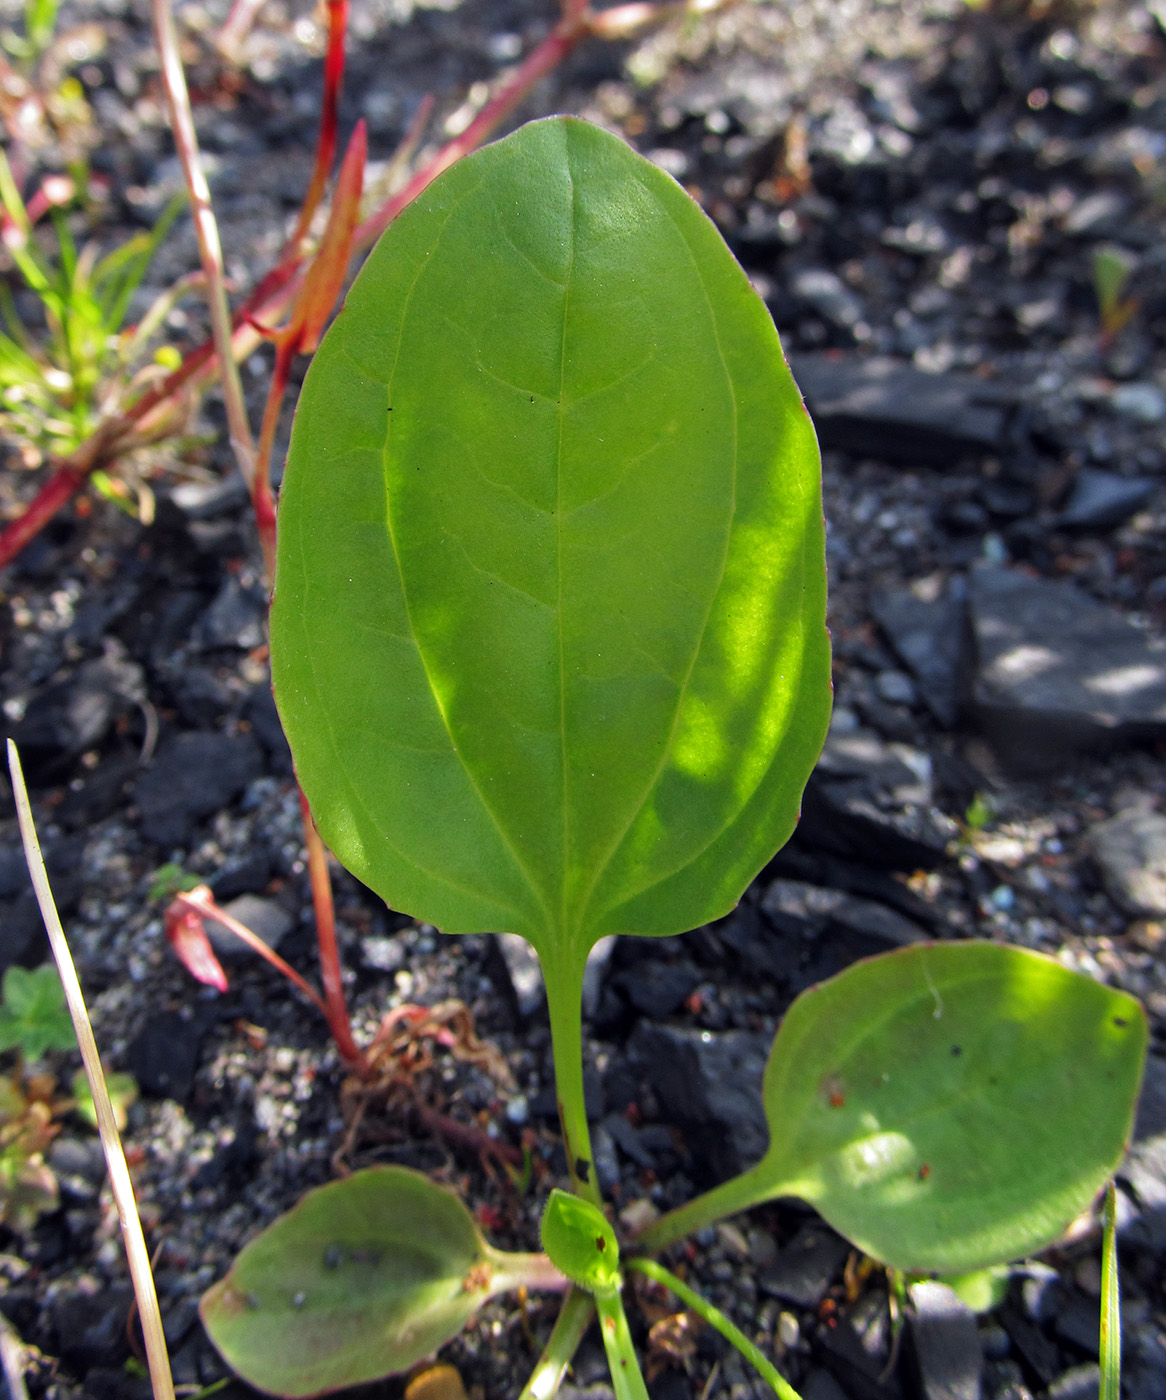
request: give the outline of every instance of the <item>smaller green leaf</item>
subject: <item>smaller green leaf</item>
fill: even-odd
[[[576,1285],[595,1295],[609,1295],[621,1287],[618,1241],[609,1223],[596,1205],[577,1196],[555,1188],[548,1200],[541,1224],[541,1237],[544,1249],[556,1267]]]
[[[1021,1257],[1052,1244],[1113,1174],[1131,1127],[1148,1037],[1145,1014],[1136,1000],[1035,953],[983,942],[921,945],[862,962],[800,996],[784,1019],[767,1066],[763,1090],[772,1143],[759,1167],[720,1190],[738,1208],[783,1194],[811,1201],[831,1225],[872,1256],[907,1272],[963,1273]]]
[[[8,968],[3,979],[3,1000],[0,1004],[0,1051],[19,1046],[26,1057],[34,1061],[50,1049],[65,1050],[75,1047],[75,1034],[57,971],[51,963],[30,971],[18,966]]]
[[[562,1278],[550,1277],[544,1256],[504,1254],[488,1245],[462,1201],[421,1174],[402,1167],[371,1168],[314,1190],[244,1248],[228,1275],[204,1294],[199,1313],[218,1351],[243,1379],[265,1392],[287,1397],[307,1397],[368,1382],[409,1368],[455,1336],[486,1300],[516,1286],[562,1287]]]

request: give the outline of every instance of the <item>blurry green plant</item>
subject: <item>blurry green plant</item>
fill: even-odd
[[[7,29],[0,37],[0,45],[14,58],[25,65],[32,66],[38,62],[52,42],[56,29],[60,0],[25,0],[23,15],[23,35]]]
[[[7,968],[3,981],[3,997],[0,1001],[0,1051],[18,1049],[25,1060],[38,1060],[47,1050],[69,1050],[75,1047],[75,1035],[57,970],[50,962],[31,971],[18,966]]]
[[[0,1076],[0,1222],[20,1231],[31,1227],[42,1214],[57,1207],[58,1197],[57,1181],[44,1156],[58,1129],[54,1121],[60,1106],[55,1102],[56,1078],[50,1074],[26,1075],[23,1062],[39,1060],[48,1050],[69,1050],[77,1044],[56,967],[50,963],[31,971],[14,965],[5,971],[0,1002],[0,1052],[16,1050],[21,1058],[13,1073]]]
[[[0,281],[0,426],[20,444],[25,466],[37,466],[45,458],[66,458],[94,434],[100,422],[118,413],[130,396],[177,364],[177,352],[168,346],[150,358],[149,345],[175,301],[190,285],[183,282],[159,296],[137,325],[126,326],[132,301],[182,202],[172,201],[149,232],[142,232],[103,256],[93,242],[77,249],[67,211],[75,201],[75,183],[67,177],[49,177],[39,195],[35,211],[23,201],[6,156],[0,151],[0,201],[3,207],[3,245],[26,289],[37,297],[44,324],[40,334],[23,322],[9,287]],[[131,494],[117,479],[102,473],[96,481],[99,491],[123,505]],[[33,214],[44,211],[51,217],[53,236],[38,236]],[[159,427],[158,437],[176,431],[174,418]]]
[[[56,1208],[59,1198],[57,1181],[44,1157],[57,1130],[51,1101],[51,1087],[56,1083],[49,1078],[50,1092],[45,1096],[39,1083],[27,1085],[19,1075],[0,1076],[0,1223],[18,1231],[31,1228],[40,1215]]]
[[[1138,307],[1138,300],[1125,294],[1134,266],[1132,255],[1124,249],[1115,245],[1103,245],[1094,250],[1092,266],[1093,282],[1104,338],[1110,340],[1118,334],[1132,318]]]

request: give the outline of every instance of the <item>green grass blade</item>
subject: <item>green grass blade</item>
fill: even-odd
[[[627,1267],[637,1271],[663,1286],[680,1298],[683,1303],[717,1331],[751,1364],[782,1400],[800,1400],[798,1394],[759,1349],[727,1316],[680,1280],[676,1275],[652,1260],[636,1258],[627,1262]]]
[[[1121,1350],[1120,1298],[1116,1230],[1116,1197],[1114,1184],[1111,1179],[1106,1191],[1104,1214],[1101,1317],[1100,1326],[1100,1353],[1101,1371],[1099,1400],[1120,1400]]]

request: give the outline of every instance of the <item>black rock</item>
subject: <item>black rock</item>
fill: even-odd
[[[231,689],[214,671],[202,666],[182,665],[172,677],[171,682],[175,705],[184,723],[195,728],[213,725],[229,712],[234,699]]]
[[[165,1012],[151,1019],[128,1045],[126,1053],[127,1068],[145,1095],[183,1102],[189,1097],[198,1065],[202,1041],[215,1017],[215,1011],[203,1003],[193,1015],[185,1016],[175,1012]]]
[[[878,868],[906,871],[935,868],[944,858],[949,843],[957,833],[954,824],[928,804],[912,803],[896,810],[885,810],[867,782],[830,783],[815,773],[805,790],[798,832],[801,843]]]
[[[886,1293],[872,1289],[862,1295],[853,1306],[838,1315],[834,1326],[826,1329],[821,1337],[826,1363],[852,1400],[896,1400],[904,1394],[894,1371],[885,1380],[891,1361],[892,1332]]]
[[[782,1301],[808,1308],[816,1308],[833,1282],[840,1275],[851,1246],[827,1226],[818,1221],[802,1225],[794,1237],[779,1253],[773,1264],[763,1272],[758,1281],[763,1292]]]
[[[290,775],[293,770],[291,755],[279,717],[273,694],[269,685],[258,685],[252,692],[243,708],[243,715],[268,755],[270,769],[279,775]]]
[[[1146,505],[1158,487],[1153,479],[1121,477],[1115,473],[1083,467],[1079,472],[1072,492],[1057,522],[1060,526],[1075,529],[1109,529],[1119,525]]]
[[[14,899],[0,901],[0,976],[11,966],[34,967],[45,961],[48,955],[48,944],[43,922],[35,897],[30,893]]]
[[[124,807],[132,783],[141,770],[141,763],[137,752],[108,755],[90,772],[85,772],[71,781],[54,813],[61,825],[71,830],[87,828]]]
[[[30,780],[53,774],[78,755],[103,743],[117,721],[145,703],[145,682],[143,668],[127,657],[119,641],[106,639],[104,656],[83,663],[75,673],[51,684],[31,700],[22,719],[11,726],[9,733],[20,749],[25,770]]]
[[[64,1360],[85,1373],[100,1367],[118,1365],[128,1352],[126,1326],[133,1299],[133,1289],[123,1284],[112,1284],[93,1294],[86,1294],[73,1290],[60,1294],[52,1309],[52,1325],[56,1334],[58,1353]]]
[[[697,969],[686,963],[663,963],[650,957],[638,959],[634,966],[616,975],[612,981],[637,1011],[655,1019],[665,1018],[678,1010],[699,984],[702,976]]]
[[[766,1147],[767,1137],[760,1087],[771,1038],[745,1031],[717,1033],[654,1025],[646,1022],[637,1026],[627,1046],[627,1058],[640,1082],[650,1086],[662,1110],[662,1119],[681,1128],[699,1172],[707,1180],[722,1180],[757,1162]]]
[[[938,1282],[923,1282],[911,1286],[910,1351],[918,1393],[922,1400],[980,1400],[983,1356],[975,1315],[950,1288]]]
[[[822,1370],[813,1370],[807,1377],[800,1387],[801,1400],[849,1400],[846,1394],[829,1372]]]
[[[270,855],[262,849],[251,849],[243,857],[224,866],[211,877],[209,883],[217,901],[222,904],[243,894],[264,892],[271,878],[272,866]]]
[[[1136,1243],[1156,1254],[1166,1250],[1166,1057],[1151,1053],[1147,1058],[1132,1144],[1118,1172],[1119,1177],[1132,1191],[1139,1209],[1138,1217],[1120,1232],[1123,1242]]]
[[[998,1312],[999,1320],[1007,1332],[1017,1353],[1042,1384],[1047,1385],[1060,1370],[1058,1350],[1038,1326],[1026,1318],[1018,1307],[1010,1301]]]
[[[260,583],[244,583],[235,575],[230,575],[223,583],[214,601],[200,619],[192,634],[194,642],[202,651],[228,647],[250,651],[265,642],[265,623],[268,604],[266,591]]]
[[[186,845],[195,823],[229,804],[262,771],[263,763],[258,744],[248,733],[231,736],[213,732],[191,732],[169,739],[161,745],[150,767],[132,791],[144,836],[166,847]]]
[[[233,1138],[216,1151],[213,1156],[200,1167],[191,1180],[190,1185],[193,1190],[219,1186],[224,1183],[238,1184],[247,1178],[257,1157],[257,1132],[253,1123],[245,1122],[236,1126]]]
[[[1078,1289],[1062,1284],[1058,1304],[1053,1320],[1057,1337],[1086,1355],[1098,1356],[1099,1352],[1100,1311],[1098,1301],[1085,1295]]]
[[[972,378],[926,373],[887,358],[802,353],[789,355],[791,371],[806,400],[822,445],[886,459],[942,466],[957,456],[998,452],[1005,443],[1006,413],[1001,404],[988,402],[983,383]]]

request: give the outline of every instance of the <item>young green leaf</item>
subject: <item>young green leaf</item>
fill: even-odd
[[[226,1278],[205,1293],[200,1312],[209,1337],[231,1367],[248,1382],[275,1395],[301,1397],[352,1386],[409,1368],[455,1336],[486,1300],[521,1284],[544,1288],[564,1285],[542,1256],[509,1255],[490,1248],[460,1200],[419,1173],[398,1166],[367,1169],[313,1191],[243,1249]]]
[[[595,1295],[612,1293],[621,1287],[618,1244],[612,1227],[599,1209],[589,1201],[555,1188],[549,1198],[541,1221],[541,1238],[544,1250],[558,1269],[576,1285]]]
[[[50,963],[31,971],[15,965],[6,970],[3,981],[3,998],[0,1002],[0,1051],[19,1046],[26,1058],[36,1060],[49,1049],[65,1050],[75,1048],[76,1040],[71,1019],[65,1004],[64,993],[55,967]]]
[[[772,1141],[759,1165],[657,1222],[639,1240],[652,1250],[707,1222],[778,1196],[796,1196],[813,1203],[830,1224],[870,1255],[903,1272],[964,1273],[1021,1257],[1054,1242],[1111,1175],[1129,1134],[1146,1050],[1147,1022],[1139,1002],[1041,955],[984,941],[921,945],[859,963],[798,997],[782,1023],[767,1065],[763,1093]]]
[[[829,673],[819,466],[814,435],[768,314],[711,224],[675,182],[614,137],[575,119],[535,122],[448,170],[387,229],[313,361],[300,401],[282,495],[272,633],[274,686],[301,780],[324,838],[343,862],[394,905],[449,931],[510,929],[531,939],[547,967],[580,966],[589,946],[604,932],[673,933],[725,912],[791,829],[829,718]]]

